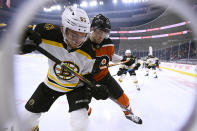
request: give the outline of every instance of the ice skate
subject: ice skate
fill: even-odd
[[[39,131],[39,129],[38,125],[34,127],[30,130],[33,131]]]
[[[140,91],[140,88],[138,84],[135,84],[136,89],[139,91]]]
[[[120,82],[124,81],[120,78],[117,80]]]
[[[140,91],[140,87],[137,85],[136,87],[138,91]]]
[[[143,75],[146,76],[148,76],[148,74]]]
[[[133,82],[138,91],[140,91],[140,88],[138,84],[138,80],[134,80]]]
[[[154,72],[154,78],[158,78],[156,72]]]
[[[158,75],[154,76],[154,78],[159,78],[156,76]]]
[[[139,117],[133,114],[129,114],[124,116],[126,117],[126,118],[132,121],[137,124],[142,124],[142,119]]]

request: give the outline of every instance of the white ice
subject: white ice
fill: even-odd
[[[178,131],[184,124],[187,120],[190,115],[194,105],[196,92],[195,87],[196,89],[197,82],[195,78],[170,71],[165,70],[157,71],[158,78],[156,79],[150,76],[145,78],[143,70],[139,70],[137,73],[137,78],[138,78],[141,90],[137,91],[132,82],[132,78],[127,74],[126,78],[120,84],[130,99],[130,103],[134,113],[142,118],[143,122],[143,125],[138,125],[126,119],[123,114],[119,106],[114,103],[110,100],[101,101],[97,101],[93,99],[90,105],[93,108],[91,116],[89,116],[89,124],[88,131]],[[15,58],[15,81],[16,103],[18,113],[22,115],[26,101],[28,100],[38,85],[40,83],[45,79],[48,69],[47,58],[41,55],[25,55],[21,56],[17,55]],[[68,112],[68,105],[67,101],[66,96],[62,96],[56,101],[48,112],[43,114],[40,120],[40,131],[70,131],[69,119],[70,115]],[[110,70],[112,75],[117,74],[118,66],[115,67],[111,67]],[[118,79],[118,77],[116,76],[113,78]]]

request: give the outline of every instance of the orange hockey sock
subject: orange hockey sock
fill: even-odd
[[[128,109],[132,112],[132,111],[129,104],[129,99],[125,93],[123,93],[117,100],[120,104]],[[124,109],[123,110],[124,114],[127,115],[130,113]]]

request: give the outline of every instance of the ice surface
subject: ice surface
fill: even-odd
[[[93,99],[90,105],[93,109],[89,121],[88,131],[178,131],[184,124],[187,120],[193,108],[195,100],[196,90],[195,90],[197,83],[196,79],[192,77],[165,70],[157,71],[158,77],[157,79],[153,78],[151,75],[147,77],[144,76],[144,72],[141,68],[137,73],[137,76],[141,90],[137,91],[133,84],[132,79],[128,73],[125,79],[120,84],[130,99],[130,103],[134,113],[139,116],[143,119],[143,125],[138,125],[126,119],[123,114],[119,106],[114,103],[110,100],[101,101],[97,101]],[[17,55],[15,58],[15,80],[16,102],[17,107],[19,114],[22,114],[26,102],[30,97],[38,85],[40,83],[45,79],[48,69],[47,58],[41,55],[25,55],[21,56]],[[66,96],[62,96],[56,101],[48,112],[43,114],[40,120],[40,131],[70,131],[69,119],[70,115],[68,112],[68,105],[67,101]],[[116,74],[118,69],[118,65],[114,67],[110,67],[110,71],[112,75]],[[118,76],[113,77],[118,80]]]

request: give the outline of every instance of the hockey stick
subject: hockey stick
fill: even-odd
[[[73,70],[65,64],[62,62],[57,58],[47,51],[41,47],[40,46],[36,46],[36,50],[38,51],[53,61],[57,64],[61,64],[61,66],[71,73],[72,73],[82,81],[91,87],[97,86],[94,84],[90,81],[77,72]],[[130,110],[123,106],[116,100],[112,98],[109,98],[116,103],[122,108],[128,112],[133,116],[135,115],[130,111]],[[132,121],[139,124],[141,124],[143,123],[139,123],[133,120]]]
[[[110,65],[100,67],[100,69],[104,69],[110,67],[117,66],[118,65],[125,64],[123,63],[127,61],[123,61],[121,62],[112,64],[108,64]]]
[[[96,86],[94,84],[81,75],[77,72],[70,68],[71,67],[66,66],[66,64],[62,62],[50,53],[41,47],[39,46],[37,46],[36,49],[38,51],[53,61],[57,64],[59,64],[65,69],[69,72],[73,74],[79,78],[80,80],[84,82],[90,86]]]
[[[122,73],[122,74],[132,71],[136,70],[134,69],[127,69],[127,70]],[[116,76],[117,74],[113,75],[111,76]]]

